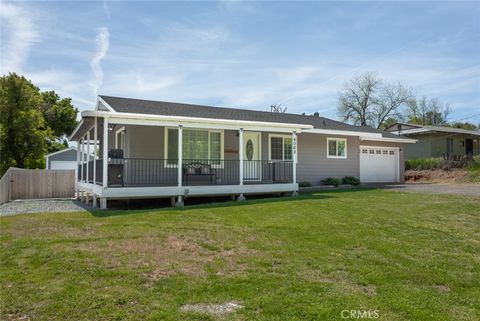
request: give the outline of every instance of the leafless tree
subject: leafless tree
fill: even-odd
[[[372,106],[375,102],[375,98],[374,96],[378,88],[380,81],[376,74],[372,73],[364,73],[366,74],[354,76],[356,77],[345,84],[343,90],[339,94],[339,102],[338,113],[343,119],[343,121],[350,122],[356,125],[365,126],[369,125],[370,121],[370,111]]]
[[[400,83],[396,84],[396,85],[385,83],[380,89],[377,95],[375,103],[373,106],[371,115],[372,121],[372,125],[378,129],[382,128],[388,118],[395,118],[399,119],[401,116],[401,107],[405,105],[413,97],[411,91]]]
[[[382,128],[386,120],[396,116],[399,112],[400,108],[412,97],[410,90],[401,84],[394,85],[381,80],[375,73],[366,73],[355,77],[353,80],[346,83],[339,95],[339,100],[338,113],[346,122],[350,122],[356,125],[378,128]]]
[[[280,113],[285,113],[287,109],[287,107],[282,107],[282,105],[280,104],[273,104],[270,106],[270,110],[271,112]]]

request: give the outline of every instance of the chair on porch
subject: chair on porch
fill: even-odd
[[[210,185],[216,184],[217,180],[217,176],[216,169],[213,169],[211,165],[198,161],[193,162],[189,163],[183,165],[183,175],[186,186],[190,184],[192,178],[198,178],[207,177],[209,181]]]

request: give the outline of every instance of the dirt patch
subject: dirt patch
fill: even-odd
[[[347,272],[343,270],[339,270],[326,273],[318,270],[312,270],[301,273],[301,276],[307,280],[312,281],[330,284],[339,288],[344,294],[363,293],[369,296],[373,296],[377,294],[376,287],[372,285],[364,285],[356,283],[350,276]]]
[[[406,183],[463,183],[468,182],[469,178],[469,172],[464,169],[453,169],[449,170],[436,169],[432,170],[407,170],[405,173],[405,179]]]
[[[434,285],[436,286],[432,286],[440,292],[445,292],[443,293],[450,292],[451,288],[446,285]]]
[[[207,266],[209,271],[224,276],[238,275],[246,269],[244,262],[246,257],[255,255],[255,250],[249,249],[240,244],[227,249],[213,240],[206,240],[204,236],[181,236],[173,235],[165,237],[147,235],[139,238],[127,239],[112,239],[99,241],[83,242],[71,249],[90,253],[100,257],[110,268],[126,267],[130,269],[140,269],[148,271],[142,273],[146,279],[145,286],[149,287],[158,281],[176,274],[182,274],[199,277],[207,275]],[[207,243],[212,245],[207,247],[200,245]]]
[[[184,305],[179,309],[183,312],[190,312],[203,313],[213,315],[219,315],[228,314],[233,312],[244,307],[241,303],[234,301],[230,301],[232,302],[228,302],[221,304],[188,304]]]
[[[18,314],[6,314],[7,319],[5,320],[12,321],[28,321],[32,320],[26,315]]]

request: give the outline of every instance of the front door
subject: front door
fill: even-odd
[[[466,155],[473,155],[473,139],[466,139],[465,142],[466,151]]]
[[[244,165],[243,163],[244,168],[243,172],[244,182],[256,182],[261,181],[262,165],[260,160],[261,158],[261,134],[256,132],[244,132],[243,153]]]

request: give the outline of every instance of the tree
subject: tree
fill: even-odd
[[[451,111],[450,106],[446,104],[441,103],[437,98],[428,99],[424,95],[420,100],[412,99],[407,102],[407,106],[404,117],[409,123],[424,125],[447,125],[447,118]]]
[[[54,91],[42,92],[27,79],[14,73],[0,77],[0,177],[11,166],[26,168],[39,168],[44,166],[44,155],[48,152],[52,152],[69,147],[65,136],[70,134],[76,126],[76,118],[78,111],[72,104],[70,98],[61,99]]]
[[[30,168],[41,167],[43,163],[43,157],[46,151],[46,138],[51,135],[50,129],[46,128],[41,110],[43,100],[38,88],[25,78],[14,73],[11,73],[7,76],[0,77],[0,176],[11,166],[23,168]]]
[[[59,95],[52,91],[41,92],[43,100],[42,111],[46,126],[52,130],[52,133],[55,137],[60,139],[74,131],[77,124],[76,118],[78,111],[72,104],[71,98],[66,98],[60,99]]]
[[[338,112],[344,121],[350,122],[356,125],[373,127],[378,129],[385,127],[385,122],[390,118],[400,117],[400,110],[412,97],[411,91],[406,87],[399,83],[395,85],[386,82],[380,79],[374,73],[365,73],[346,83],[343,89],[339,94],[339,101]]]
[[[466,122],[454,122],[449,124],[450,127],[463,129],[470,130],[476,130],[480,129],[480,127],[472,123]]]
[[[339,93],[339,102],[338,113],[343,119],[343,121],[349,121],[356,125],[364,126],[368,126],[371,120],[369,113],[371,107],[375,102],[374,95],[378,88],[380,81],[376,75],[372,73],[367,73],[360,76],[356,76],[353,80],[347,82],[344,86],[343,92]]]

